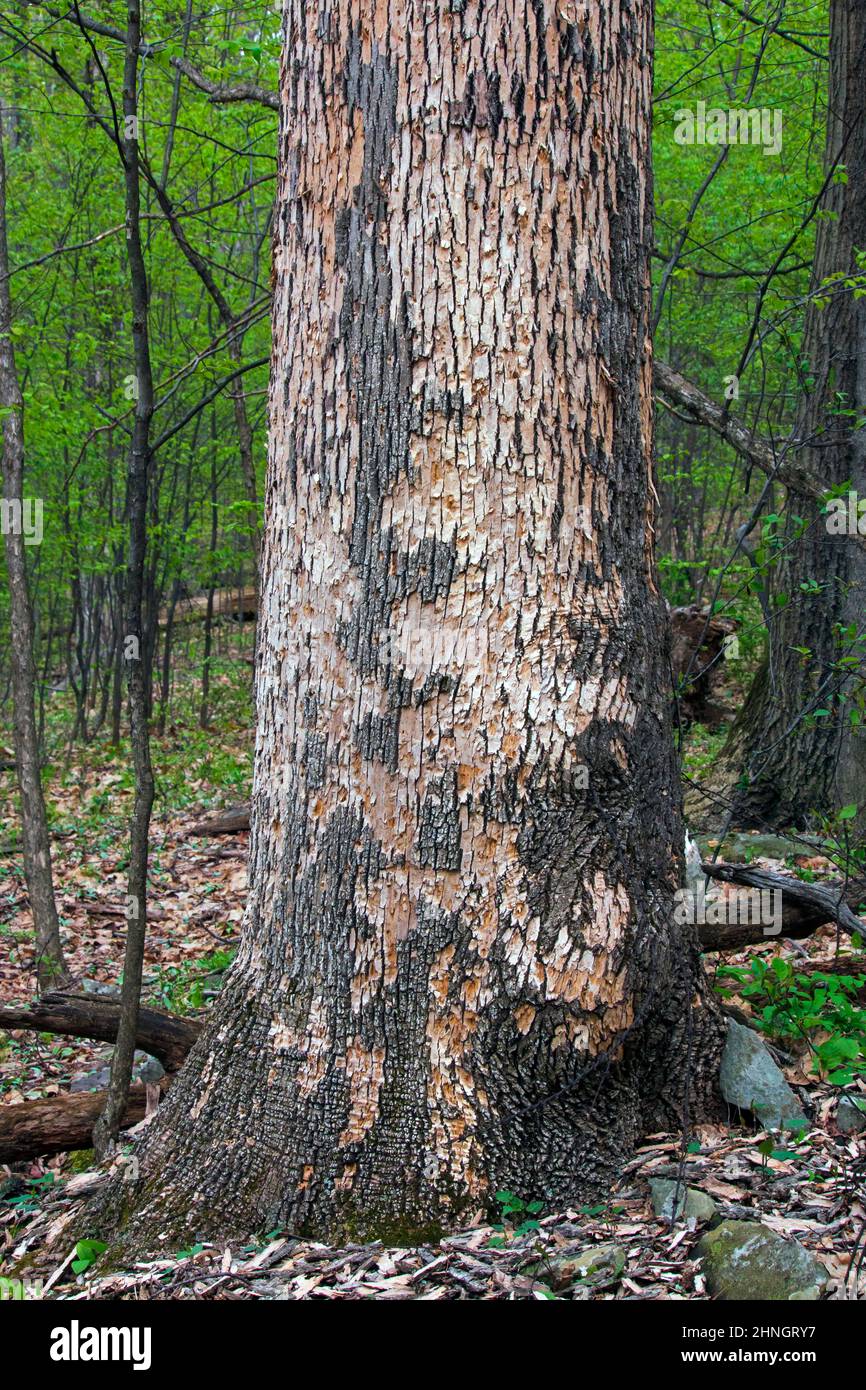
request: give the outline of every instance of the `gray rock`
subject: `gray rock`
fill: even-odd
[[[121,992],[119,988],[98,981],[84,978],[80,982],[80,987],[84,993],[90,994],[102,997],[120,1000],[121,996]]]
[[[73,1078],[70,1083],[70,1092],[80,1092],[107,1088],[110,1077],[110,1068],[104,1067]]]
[[[728,1220],[703,1235],[695,1251],[701,1257],[710,1293],[722,1301],[817,1301],[828,1283],[827,1271],[797,1241],[784,1239],[757,1222]]]
[[[624,1269],[626,1261],[626,1252],[622,1247],[610,1243],[595,1246],[579,1248],[567,1246],[549,1254],[543,1262],[533,1266],[532,1273],[556,1290],[563,1290],[576,1284],[597,1287],[616,1282]]]
[[[846,1134],[857,1134],[866,1130],[866,1097],[849,1095],[845,1095],[840,1098],[837,1106],[836,1119],[839,1130]]]
[[[136,1069],[135,1076],[140,1082],[153,1084],[157,1083],[166,1074],[163,1066],[158,1059],[151,1057],[147,1057],[143,1064]]]
[[[761,1040],[754,1031],[730,1019],[720,1072],[720,1090],[728,1104],[743,1110],[750,1110],[766,1128],[795,1130],[807,1127],[808,1121],[801,1109],[797,1098]]]
[[[138,1051],[135,1056],[132,1082],[157,1083],[165,1073],[162,1065],[158,1060]],[[77,1092],[104,1089],[108,1086],[110,1078],[110,1067],[106,1066],[72,1079],[70,1083],[70,1091]]]
[[[717,1205],[708,1195],[695,1188],[686,1187],[671,1179],[655,1178],[650,1180],[650,1185],[653,1208],[657,1216],[665,1220],[687,1221],[693,1218],[697,1223],[702,1223],[714,1216],[717,1210]],[[677,1197],[675,1213],[674,1202],[675,1192]]]

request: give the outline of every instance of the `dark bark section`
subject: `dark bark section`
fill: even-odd
[[[113,1042],[116,1038],[120,1014],[120,1003],[95,996],[56,991],[42,996],[38,1004],[23,1006],[0,1005],[0,1029],[32,1029],[61,1035]],[[178,1071],[202,1029],[197,1020],[181,1018],[148,1008],[140,1008],[134,1047],[157,1058],[168,1073]]]

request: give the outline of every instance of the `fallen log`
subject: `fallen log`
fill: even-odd
[[[258,613],[258,594],[255,586],[249,586],[240,590],[236,588],[225,588],[214,591],[212,603],[212,617],[228,617],[236,621],[248,621],[256,618]],[[178,624],[205,618],[208,605],[208,594],[180,598],[174,607],[172,617],[174,624]],[[169,608],[162,608],[159,614],[159,623],[162,628],[168,624]]]
[[[87,994],[55,991],[45,994],[36,1004],[24,1006],[0,1005],[0,1029],[33,1029],[44,1032],[111,1042],[116,1039],[121,1002]],[[180,1017],[142,1006],[140,1010],[136,1043],[137,1048],[158,1059],[168,1073],[177,1072],[200,1032],[201,1024],[197,1020]]]
[[[215,836],[239,833],[250,829],[250,811],[248,806],[233,808],[217,816],[195,824],[184,831],[185,837],[200,836]]]
[[[698,931],[701,950],[707,952],[740,950],[749,945],[770,943],[779,936],[800,939],[810,936],[820,927],[828,923],[835,923],[846,933],[864,932],[864,925],[852,911],[866,900],[866,880],[861,879],[825,884],[810,883],[753,866],[704,862],[701,867],[709,877],[762,892],[781,892],[781,930],[775,934],[767,932],[766,925],[749,914],[752,920],[699,924]]]
[[[112,918],[128,921],[127,909],[120,905],[90,900],[75,900],[66,898],[64,904],[70,912],[81,911],[90,916]],[[147,916],[149,921],[168,921],[169,915],[166,910],[155,905],[147,904]]]
[[[40,1100],[0,1107],[0,1164],[92,1147],[92,1127],[105,1107],[107,1091],[65,1094]],[[120,1128],[127,1129],[146,1117],[147,1086],[136,1084],[131,1087]]]

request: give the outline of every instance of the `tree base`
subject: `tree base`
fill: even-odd
[[[419,1166],[411,1176],[405,1172],[405,1150],[387,1133],[366,1157],[358,1148],[359,1182],[346,1183],[346,1154],[298,1153],[296,1136],[280,1129],[280,1108],[261,1083],[259,1050],[249,1032],[226,1047],[224,1019],[250,1014],[249,1002],[226,997],[145,1136],[138,1154],[138,1182],[123,1173],[96,1196],[81,1218],[79,1230],[109,1242],[112,1266],[181,1248],[196,1240],[236,1240],[275,1229],[329,1243],[381,1241],[395,1247],[432,1241],[481,1215],[496,1215],[495,1192],[506,1189],[551,1211],[606,1198],[644,1134],[666,1130],[686,1132],[694,1122],[722,1117],[717,1080],[726,1023],[701,973],[694,974],[693,988],[646,999],[635,1022],[605,1053],[592,1058],[570,1056],[558,1077],[548,1068],[548,1094],[529,1096],[523,1075],[500,1076],[499,1104],[471,1140],[467,1166],[450,1181]],[[693,946],[682,961],[684,967],[698,958]],[[495,1068],[489,1066],[486,1084],[493,1087]],[[396,1159],[389,1165],[387,1143]]]

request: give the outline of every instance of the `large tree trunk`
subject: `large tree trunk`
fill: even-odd
[[[500,1186],[558,1205],[605,1189],[642,1132],[698,1115],[712,1098],[722,1025],[704,994],[695,936],[672,920],[681,831],[667,697],[666,623],[652,558],[651,363],[648,339],[650,0],[607,4],[574,21],[559,2],[450,6],[401,0],[390,10],[289,1],[282,86],[274,359],[258,682],[259,729],[253,794],[250,904],[237,960],[211,1018],[142,1147],[139,1203],[123,1224],[129,1246],[143,1250],[166,1231],[241,1233],[277,1225],[317,1234],[410,1239],[472,1216]]]
[[[786,606],[774,610],[769,662],[761,669],[729,743],[728,757],[745,775],[733,795],[736,824],[805,824],[813,811],[828,812],[852,801],[866,807],[866,739],[862,725],[854,728],[845,692],[863,679],[862,644],[844,630],[863,633],[866,604],[866,550],[843,535],[830,535],[818,505],[797,499],[788,509],[804,517],[810,527],[801,540],[788,549],[774,576],[775,591],[788,597]],[[848,481],[860,497],[866,497],[866,429],[856,427],[866,408],[866,300],[841,285],[842,278],[858,274],[856,252],[866,246],[866,8],[858,0],[832,0],[830,7],[830,64],[826,167],[844,166],[845,178],[829,182],[818,227],[810,304],[806,318],[803,353],[815,384],[806,398],[798,432],[805,445],[798,457],[805,468],[824,478],[829,486]],[[799,586],[814,579],[819,588],[804,593]],[[839,665],[840,659],[852,657],[854,668]]]

